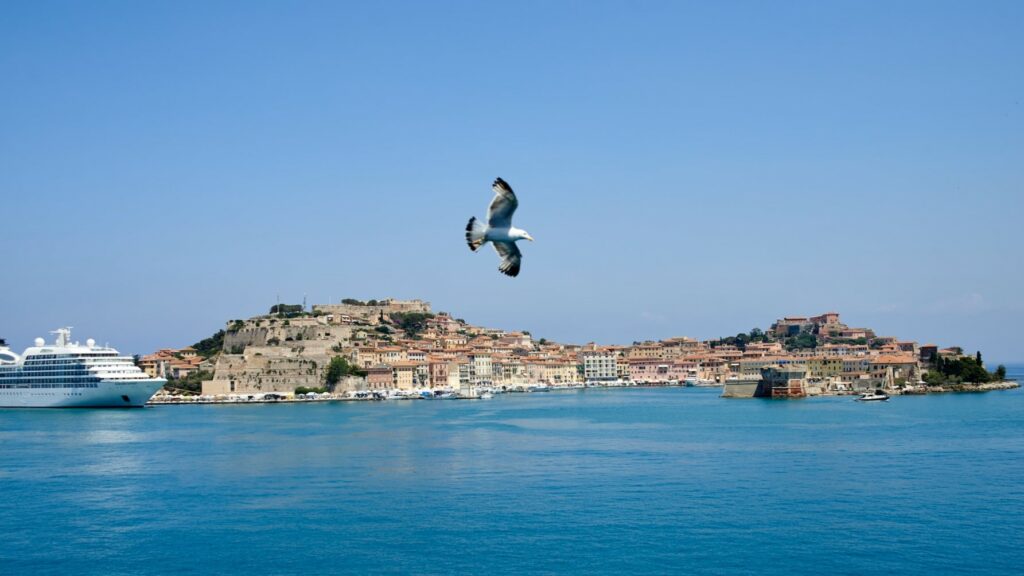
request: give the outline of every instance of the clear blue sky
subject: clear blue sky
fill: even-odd
[[[3,208],[0,331],[17,348],[60,324],[133,353],[192,343],[234,319],[264,312],[276,300],[420,297],[469,321],[566,341],[620,343],[679,335],[707,338],[768,326],[778,316],[840,311],[847,322],[886,334],[981,350],[992,360],[1024,360],[1024,250],[1020,236],[1024,189],[1024,2],[539,2],[529,3],[43,2],[6,2],[0,10],[0,193]],[[468,217],[484,215],[495,176],[509,180],[521,199],[516,223],[533,233],[517,280],[499,275],[493,252],[469,253],[462,234]]]

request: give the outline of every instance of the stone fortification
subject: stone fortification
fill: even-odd
[[[341,323],[343,318],[353,322],[375,324],[379,323],[381,316],[387,316],[393,313],[431,313],[430,303],[420,300],[401,300],[387,299],[378,302],[374,305],[364,304],[336,304],[314,305],[313,309],[314,313],[331,316],[331,323]]]
[[[316,317],[308,316],[292,318],[258,317],[243,321],[234,321],[228,324],[225,333],[224,350],[230,353],[239,353],[243,349],[250,346],[263,346],[275,344],[286,345],[296,342],[328,341],[337,344],[346,342],[352,338],[353,326],[331,325],[325,316]]]
[[[381,317],[388,318],[392,313],[431,312],[429,303],[419,300],[404,301],[383,300],[371,305],[344,304],[315,306],[312,313],[294,311],[279,315],[267,315],[228,322],[225,330],[223,350],[215,365],[213,379],[202,384],[203,394],[246,395],[268,393],[292,394],[298,387],[317,388],[325,387],[327,368],[334,357],[343,357],[355,363],[356,349],[370,334],[379,339],[382,335],[374,330]],[[346,377],[334,387],[335,391],[358,389],[366,383],[362,378]]]
[[[203,383],[203,393],[212,395],[227,394],[292,393],[295,388],[302,386],[316,388],[323,385],[323,372],[327,366],[323,358],[316,359],[303,356],[293,352],[289,355],[282,354],[283,350],[273,347],[250,347],[242,355],[222,354],[216,364],[214,379]]]

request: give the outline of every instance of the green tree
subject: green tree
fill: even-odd
[[[168,381],[164,388],[170,390],[195,394],[199,393],[201,389],[201,382],[212,379],[213,375],[210,371],[195,371],[180,379],[168,378]]]
[[[427,320],[433,317],[433,314],[414,312],[404,313],[400,312],[390,314],[390,320],[403,330],[410,337],[417,335],[425,329]]]
[[[340,381],[342,377],[346,375],[349,369],[349,365],[346,359],[337,355],[330,362],[326,374],[326,382],[328,386],[332,387]]]
[[[330,362],[326,374],[326,382],[329,388],[333,388],[344,376],[365,376],[367,372],[349,363],[346,358],[339,356],[334,356]]]
[[[192,345],[192,346],[200,356],[207,359],[220,353],[223,347],[223,343],[225,334],[225,330],[218,330],[215,334]]]
[[[993,377],[978,360],[977,355],[974,359],[968,356],[953,358],[941,359],[937,371],[944,375],[948,381],[960,381],[974,383],[982,383],[990,381]]]
[[[816,348],[817,344],[817,338],[812,334],[804,332],[794,338],[790,339],[786,346],[790,350],[812,348]]]

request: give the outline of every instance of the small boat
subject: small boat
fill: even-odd
[[[881,390],[875,390],[877,391],[860,394],[862,395],[855,400],[857,401],[867,402],[872,401],[888,401],[890,397]]]
[[[479,395],[480,400],[481,399],[489,399],[493,398],[493,393],[489,392],[484,392]]]

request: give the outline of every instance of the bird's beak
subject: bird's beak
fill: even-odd
[[[532,242],[534,241],[534,238],[528,234],[526,235],[526,239]]]

